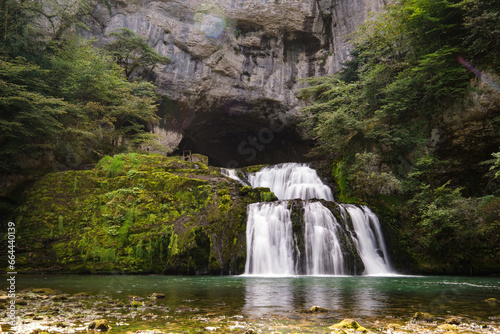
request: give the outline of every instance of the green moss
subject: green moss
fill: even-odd
[[[330,325],[330,329],[352,329],[357,330],[360,326],[357,322],[352,319],[345,319],[338,323],[331,326]]]
[[[278,199],[274,193],[270,191],[266,191],[264,192],[260,192],[260,201],[263,202],[268,202],[277,201]]]
[[[263,168],[268,166],[270,165],[255,165],[251,166],[243,167],[242,170],[247,173],[254,173],[258,172]]]
[[[19,264],[26,269],[58,267],[67,272],[107,272],[115,270],[122,272],[139,273],[153,272],[162,273],[217,273],[221,270],[228,271],[237,271],[245,256],[245,241],[246,205],[260,199],[259,191],[250,190],[244,194],[240,193],[239,186],[231,182],[213,182],[210,175],[218,175],[216,169],[199,162],[187,162],[159,155],[128,154],[103,158],[92,171],[72,171],[50,174],[38,181],[27,194],[27,202],[18,211],[17,220],[20,231],[18,238],[20,244],[29,246],[32,256],[19,256]]]

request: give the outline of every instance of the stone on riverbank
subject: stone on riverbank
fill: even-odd
[[[455,325],[451,324],[443,324],[438,326],[438,329],[442,330],[446,332],[451,331],[458,331],[459,329],[459,327]]]
[[[100,320],[95,320],[90,323],[88,327],[88,329],[93,330],[101,331],[105,332],[109,330],[110,328],[108,321],[105,319],[98,319]]]

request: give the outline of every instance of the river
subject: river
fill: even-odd
[[[120,333],[148,329],[172,332],[236,331],[252,327],[261,332],[328,332],[328,326],[347,318],[355,319],[364,326],[373,329],[390,322],[401,323],[408,322],[416,311],[433,313],[440,322],[452,316],[460,317],[464,322],[498,326],[500,322],[500,303],[485,302],[490,298],[500,299],[500,278],[481,277],[396,276],[384,277],[362,276],[298,276],[276,277],[240,276],[135,276],[118,275],[90,276],[76,275],[18,276],[16,289],[27,298],[27,305],[19,306],[19,315],[42,307],[43,303],[50,303],[51,307],[61,311],[52,316],[52,321],[59,320],[68,322],[75,331],[82,330],[90,320],[98,318],[108,319],[114,333]],[[53,301],[41,299],[25,289],[48,288],[61,291],[69,299]],[[313,313],[303,312],[313,306],[321,306],[329,311],[324,313]],[[153,293],[165,294],[165,298],[159,299],[148,298]],[[91,296],[80,298],[82,292]],[[129,306],[135,301],[134,307]]]

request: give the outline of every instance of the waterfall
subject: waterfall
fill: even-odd
[[[316,172],[305,164],[291,163],[286,163],[270,167],[266,167],[254,174],[248,175],[248,180],[252,187],[267,187],[271,189],[280,200],[286,200],[299,198],[304,200],[315,199],[324,199],[329,201],[333,201],[333,196],[330,188],[321,181]]]
[[[352,224],[354,228],[355,236],[354,240],[356,244],[363,262],[365,266],[365,270],[364,274],[369,275],[385,274],[393,272],[388,260],[388,254],[378,218],[368,207],[364,206],[359,207],[352,205],[341,205],[348,213],[351,218]]]
[[[315,171],[305,164],[285,163],[265,168],[258,172],[248,175],[248,183],[253,187],[268,187],[278,196],[279,201],[268,203],[257,203],[249,205],[247,211],[248,217],[246,234],[247,242],[247,256],[244,274],[261,275],[295,275],[299,274],[316,275],[343,275],[359,273],[369,275],[393,273],[379,222],[375,214],[366,206],[335,204],[331,189],[322,182]],[[292,203],[300,202],[300,222],[292,222]],[[332,212],[334,205],[338,207],[342,220],[339,222]],[[223,173],[233,178],[238,175],[229,171]],[[328,209],[320,200],[331,202]],[[246,184],[246,182],[237,177],[241,183]]]
[[[294,266],[292,224],[290,217],[290,212],[287,207],[287,202],[281,201],[282,202],[262,203],[258,203],[249,205],[248,210],[248,217],[246,233],[247,243],[247,259],[245,269],[245,273],[260,274],[277,274],[288,275],[295,274]]]
[[[307,275],[346,275],[342,250],[338,235],[339,223],[329,210],[319,202],[304,203],[304,215],[306,230],[305,234]]]

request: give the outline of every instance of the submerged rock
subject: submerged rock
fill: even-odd
[[[149,298],[154,299],[163,299],[167,296],[165,294],[161,293],[154,293],[150,295]]]
[[[416,321],[431,322],[435,321],[435,317],[432,314],[423,312],[416,312],[413,317],[412,319]]]
[[[325,313],[329,312],[329,310],[319,306],[312,306],[310,309],[311,312],[316,313]]]
[[[32,289],[31,291],[36,294],[49,295],[56,295],[57,293],[58,292],[50,288],[34,288],[36,289]]]
[[[450,317],[452,318],[448,318],[445,320],[446,324],[457,325],[458,325],[462,322],[461,321],[459,318],[455,317]]]

